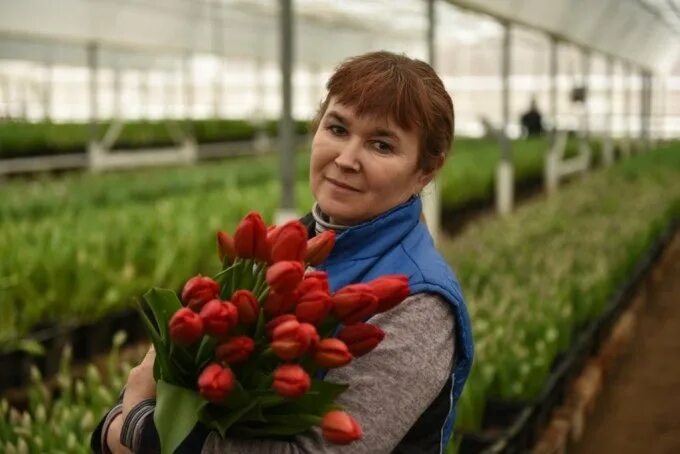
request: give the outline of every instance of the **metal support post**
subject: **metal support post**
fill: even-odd
[[[441,216],[440,188],[437,179],[433,179],[423,190],[421,196],[423,204],[423,210],[427,225],[434,242],[436,246],[439,240]],[[427,12],[428,24],[426,37],[428,54],[428,62],[436,71],[436,0],[427,0]]]
[[[614,102],[613,87],[614,83],[613,66],[613,59],[609,56],[606,61],[607,91],[606,89],[607,105],[607,112],[605,130],[605,134],[602,146],[603,163],[605,166],[609,166],[613,164],[614,160],[613,133],[614,128],[613,124],[614,118]]]
[[[510,88],[509,84],[511,53],[511,27],[509,23],[503,23],[504,31],[502,45],[501,76],[502,78],[502,124],[500,130],[501,154],[501,159],[497,168],[496,177],[496,209],[502,215],[507,215],[513,210],[514,183],[511,144],[508,135],[508,130],[510,111]]]
[[[89,73],[89,107],[88,146],[87,150],[90,169],[97,172],[100,168],[100,157],[103,152],[99,144],[98,137],[98,74],[98,44],[95,42],[90,42],[87,47],[87,53]]]
[[[292,77],[294,56],[293,29],[293,0],[280,0],[280,31],[281,35],[280,60],[280,66],[282,86],[282,102],[281,115],[279,127],[280,167],[282,182],[282,188],[280,206],[275,220],[277,224],[296,217],[294,190],[295,163],[292,108]]]

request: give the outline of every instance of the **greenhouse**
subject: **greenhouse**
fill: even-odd
[[[263,453],[305,452],[592,453],[679,452],[680,317],[680,5],[678,0],[98,0],[3,0],[0,13],[0,453],[146,452]]]

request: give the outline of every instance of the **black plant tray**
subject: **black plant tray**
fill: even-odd
[[[44,379],[55,375],[58,370],[64,346],[69,342],[73,349],[73,360],[77,363],[90,362],[96,355],[106,353],[111,349],[113,335],[118,331],[125,331],[127,335],[125,346],[146,339],[143,323],[138,312],[132,308],[106,316],[94,322],[78,324],[56,325],[44,325],[27,336],[43,345],[46,354],[39,356],[32,356],[25,352],[20,350],[0,353],[0,393],[12,388],[20,388],[28,386],[30,382],[30,365],[34,364],[40,371]]]
[[[680,227],[680,218],[674,218],[665,228],[636,264],[628,278],[610,298],[603,313],[596,319],[589,322],[581,329],[568,350],[556,358],[552,371],[538,397],[532,401],[487,401],[485,408],[482,432],[463,433],[459,451],[461,454],[522,453],[530,452],[537,438],[548,423],[553,410],[563,402],[568,383],[582,370],[587,359],[596,352],[618,318],[629,305],[636,290]]]

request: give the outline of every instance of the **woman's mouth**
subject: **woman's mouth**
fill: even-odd
[[[334,179],[327,177],[326,176],[326,180],[329,182],[334,186],[341,189],[354,192],[361,192],[360,190],[352,186]]]

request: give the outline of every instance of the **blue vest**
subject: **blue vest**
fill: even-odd
[[[331,290],[335,291],[349,284],[367,282],[385,274],[403,274],[408,276],[412,293],[437,293],[450,304],[456,322],[455,331],[456,337],[455,356],[448,399],[448,414],[441,428],[440,447],[444,451],[452,432],[455,415],[455,407],[471,368],[474,348],[470,322],[459,283],[455,275],[435,248],[427,227],[420,220],[422,205],[419,197],[414,197],[405,203],[366,223],[351,227],[337,235],[335,247],[325,262],[315,268],[328,273]]]

